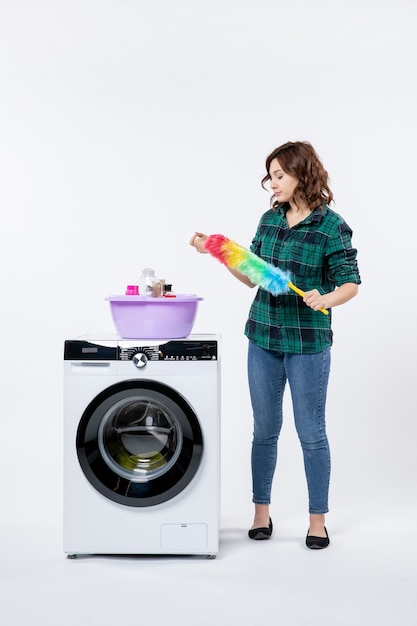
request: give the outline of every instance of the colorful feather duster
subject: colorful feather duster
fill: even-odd
[[[235,242],[222,235],[217,234],[208,236],[205,242],[204,247],[208,252],[226,266],[236,270],[248,277],[252,283],[259,286],[274,295],[278,295],[286,293],[291,289],[299,295],[304,297],[305,293],[294,285],[290,279],[290,273],[282,270],[278,267],[265,261],[249,250],[241,246]],[[328,311],[325,309],[318,309],[323,313],[327,315]]]

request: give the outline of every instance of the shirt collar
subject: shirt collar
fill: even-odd
[[[314,209],[309,216],[307,216],[303,222],[306,223],[321,223],[328,212],[329,208],[325,203],[321,207]],[[284,217],[289,207],[289,203],[282,203],[276,209],[279,214]]]

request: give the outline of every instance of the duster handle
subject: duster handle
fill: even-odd
[[[301,296],[304,297],[305,294],[306,293],[294,285],[290,280],[288,283],[288,287]],[[328,315],[328,310],[324,309],[325,308],[320,308],[319,311],[326,315]]]

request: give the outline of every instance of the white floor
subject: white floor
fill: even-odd
[[[272,540],[260,542],[249,541],[243,519],[222,519],[220,553],[215,561],[199,557],[172,557],[104,556],[67,559],[62,551],[61,529],[59,525],[32,527],[29,518],[13,528],[2,528],[1,545],[0,611],[2,624],[16,626],[56,624],[60,626],[108,625],[112,624],[204,626],[209,624],[258,626],[264,624],[343,626],[415,626],[417,622],[417,561],[416,540],[417,512],[404,509],[382,522],[369,511],[362,520],[333,519],[329,531],[332,543],[328,550],[316,552],[304,547],[305,520],[300,518],[274,519],[275,530]]]

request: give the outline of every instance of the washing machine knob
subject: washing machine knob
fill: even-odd
[[[140,369],[146,366],[148,360],[145,354],[140,352],[134,355],[132,360],[135,366]]]

